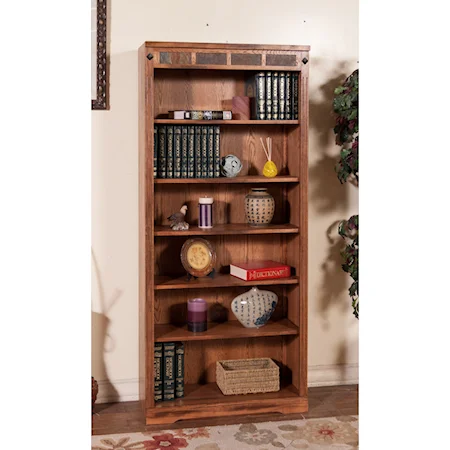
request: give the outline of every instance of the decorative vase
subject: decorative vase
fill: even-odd
[[[245,200],[245,207],[248,224],[252,226],[267,226],[271,221],[273,217],[275,209],[275,202],[273,197],[268,193],[266,188],[252,188],[249,194],[246,195]]]
[[[258,328],[265,325],[267,323],[274,311],[278,302],[278,296],[273,292],[265,290],[260,290],[256,287],[253,287],[248,291],[234,298],[231,304],[231,309],[233,313],[242,325],[247,328]]]

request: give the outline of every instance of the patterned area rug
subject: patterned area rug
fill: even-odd
[[[238,450],[242,449],[275,450],[275,448],[313,450],[358,450],[358,416],[342,416],[322,419],[311,419],[236,425],[221,426],[161,431],[157,432],[118,434],[106,436],[92,436],[92,450],[135,450],[139,449],[168,450],[190,449],[197,450]]]

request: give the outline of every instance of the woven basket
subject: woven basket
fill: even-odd
[[[218,386],[224,395],[239,395],[243,394],[271,392],[279,391],[280,387],[279,378],[279,367],[269,358],[257,358],[255,359],[229,360],[221,361],[216,362],[216,381]]]

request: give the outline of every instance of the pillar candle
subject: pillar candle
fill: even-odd
[[[209,229],[213,227],[212,215],[213,201],[213,197],[200,197],[199,200],[199,219],[198,224],[199,228]]]
[[[188,300],[188,331],[195,332],[201,332],[206,331],[207,327],[207,305],[206,301],[200,298],[196,298],[194,299]]]

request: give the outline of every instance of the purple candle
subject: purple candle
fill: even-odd
[[[200,197],[199,200],[199,219],[198,224],[199,228],[209,229],[213,227],[212,213],[213,203],[213,197]]]
[[[195,332],[201,332],[206,331],[207,327],[207,305],[206,301],[200,298],[196,298],[188,301],[188,331]]]

